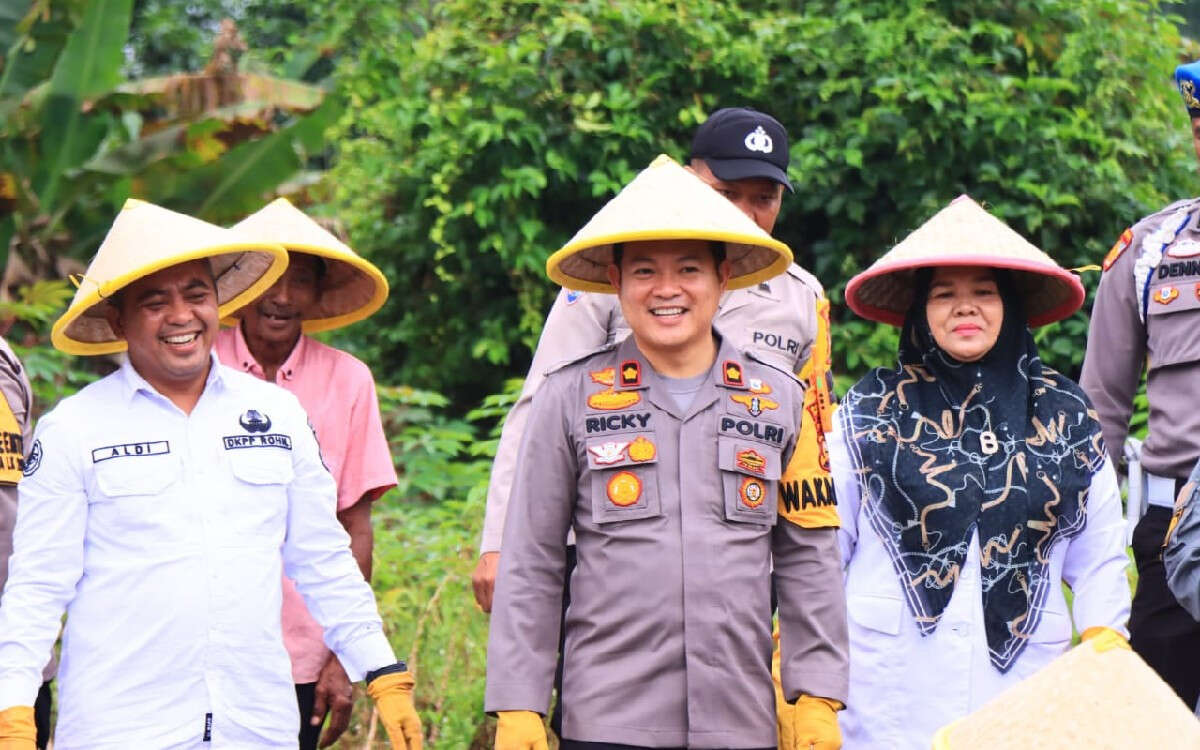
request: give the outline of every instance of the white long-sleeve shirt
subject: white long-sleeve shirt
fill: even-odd
[[[289,660],[281,639],[281,567],[292,577],[352,680],[395,661],[371,593],[351,555],[348,537],[335,517],[335,487],[300,404],[285,390],[216,364],[215,357],[204,391],[190,416],[159,394],[129,365],[65,400],[39,423],[22,482],[10,574],[0,608],[0,708],[33,704],[45,659],[66,610],[56,743],[58,749],[295,748],[299,722]]]
[[[1032,674],[1071,647],[1072,623],[1079,632],[1093,626],[1106,626],[1126,635],[1130,600],[1121,505],[1115,473],[1108,459],[1094,477],[1088,495],[1086,524],[1080,533],[1055,545],[1050,556],[1050,576],[1072,587],[1074,602],[1069,610],[1061,586],[1051,585],[1040,623],[1027,646],[1007,673],[1001,673],[990,662],[984,627],[978,537],[976,532],[952,596],[934,633],[923,637],[905,603],[892,561],[863,512],[861,487],[853,470],[840,420],[836,420],[830,444],[831,465],[841,522],[839,538],[845,572],[850,648],[850,688],[847,709],[838,715],[846,750],[929,750],[935,730],[977,709],[1004,690]]]

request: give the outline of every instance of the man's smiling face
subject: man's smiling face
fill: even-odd
[[[293,346],[300,336],[304,316],[320,298],[320,283],[323,267],[321,259],[309,254],[291,251],[289,255],[289,265],[284,274],[257,300],[241,310],[242,329],[252,351],[259,349],[262,344],[269,346]]]
[[[200,383],[207,377],[214,337],[219,324],[217,297],[211,268],[206,260],[195,260],[169,267],[136,281],[125,287],[107,313],[109,322],[115,332],[128,342],[130,363],[146,381],[162,392]]]

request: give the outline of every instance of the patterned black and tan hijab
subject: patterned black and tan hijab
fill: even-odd
[[[1080,386],[1042,364],[1010,278],[1002,271],[995,271],[1004,306],[1004,321],[996,344],[979,362],[959,363],[936,345],[924,312],[931,272],[923,269],[903,328],[897,368],[872,370],[849,391],[838,413],[861,484],[864,512],[887,550],[910,610],[923,635],[933,632],[949,602],[976,529],[979,535],[983,608],[990,659],[998,671],[1007,672],[1038,625],[1047,596],[1058,583],[1049,573],[1049,555],[1055,543],[1079,533],[1086,521],[1087,497],[1093,476],[1105,460],[1100,427]]]

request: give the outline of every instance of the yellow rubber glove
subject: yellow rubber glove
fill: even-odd
[[[388,734],[393,750],[421,750],[423,742],[423,734],[420,720],[413,701],[414,678],[409,671],[385,674],[376,678],[367,685],[367,692],[374,701],[381,720]]]
[[[538,713],[531,711],[499,711],[495,745],[495,750],[549,750],[546,732],[542,717]]]
[[[836,714],[843,707],[840,702],[831,699],[801,695],[794,706],[793,713],[793,734],[791,746],[786,746],[786,750],[841,750],[842,740]]]
[[[36,731],[33,708],[29,706],[13,706],[0,712],[0,750],[36,750]]]
[[[1081,635],[1081,641],[1089,642],[1097,653],[1101,653],[1114,649],[1132,650],[1128,641],[1116,631],[1103,626],[1093,626],[1085,630]]]
[[[778,743],[779,748],[791,749],[794,745],[794,705],[787,703],[782,691],[780,667],[779,633],[777,625],[773,632],[774,649],[773,650],[771,672],[775,695],[777,717]]]

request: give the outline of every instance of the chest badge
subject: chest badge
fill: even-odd
[[[641,402],[641,394],[636,391],[626,391],[618,392],[614,390],[615,376],[616,378],[615,368],[609,367],[589,373],[591,380],[596,383],[608,386],[604,390],[591,394],[587,398],[588,407],[598,410],[617,410],[627,408]],[[638,369],[637,377],[640,381],[640,369]]]
[[[1176,299],[1179,295],[1179,289],[1173,286],[1166,286],[1158,288],[1153,294],[1152,298],[1156,303],[1165,305],[1170,303]]]
[[[243,413],[239,418],[239,423],[247,432],[254,433],[265,433],[270,429],[272,422],[268,416],[254,409],[250,409]]]
[[[767,494],[765,485],[762,479],[747,477],[741,483],[739,487],[739,497],[742,503],[750,508],[758,508],[764,501]]]
[[[642,436],[638,436],[630,445],[628,451],[629,458],[633,461],[638,462],[645,462],[653,460],[656,455],[656,447],[653,442]]]
[[[765,397],[773,391],[770,386],[758,379],[750,379],[749,384],[750,393],[730,395],[730,400],[745,407],[751,416],[758,417],[766,410],[776,410],[779,406],[778,402]]]
[[[628,441],[610,441],[588,447],[588,452],[592,455],[594,460],[597,465],[609,465],[617,463],[623,459],[625,450],[629,443]]]
[[[642,495],[642,482],[634,473],[626,471],[621,471],[614,475],[607,484],[607,495],[611,503],[620,507],[627,507],[636,504]]]
[[[723,380],[725,385],[740,388],[744,388],[745,384],[742,366],[738,362],[727,360],[722,367]]]
[[[752,449],[746,449],[735,454],[735,463],[736,467],[742,470],[761,475],[765,473],[767,465],[767,460],[763,455]]]

